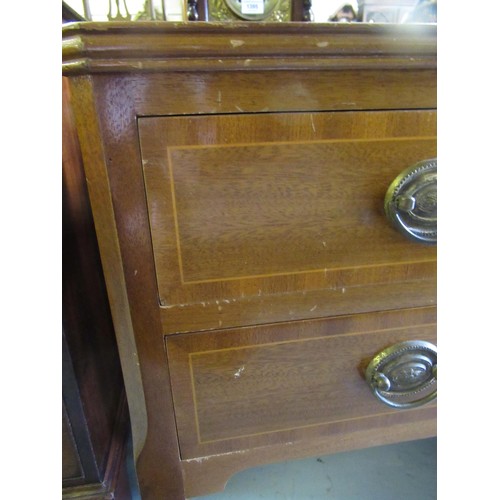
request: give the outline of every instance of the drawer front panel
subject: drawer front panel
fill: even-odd
[[[379,426],[392,419],[418,418],[421,412],[428,413],[432,406],[407,410],[395,410],[376,400],[364,379],[364,371],[370,360],[385,347],[407,340],[421,340],[435,342],[435,309],[422,308],[410,311],[377,313],[324,320],[317,320],[197,334],[188,334],[167,338],[167,348],[171,372],[179,438],[183,458],[191,458],[275,443],[289,442],[360,427]]]
[[[247,320],[238,321],[238,309],[248,311],[249,302],[259,303],[259,310],[269,310],[271,316],[260,315],[259,322],[306,318],[311,305],[291,314],[279,307],[294,293],[320,293],[324,316],[359,311],[346,304],[339,310],[330,290],[399,284],[414,280],[432,280],[435,276],[435,248],[408,241],[393,229],[386,219],[383,207],[385,193],[390,183],[403,169],[416,162],[436,155],[435,112],[284,113],[145,118],[140,119],[139,127],[160,303],[166,311],[166,332],[175,331],[175,317],[181,325],[187,314],[204,318],[193,329],[244,325]],[[389,294],[386,306],[369,303],[375,292],[367,289],[363,310],[395,307]],[[433,304],[433,296],[420,291],[421,305]],[[358,289],[352,305],[360,301]]]

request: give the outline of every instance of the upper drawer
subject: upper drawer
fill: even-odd
[[[409,241],[391,227],[384,214],[384,196],[392,180],[405,168],[421,160],[436,157],[436,121],[434,111],[398,111],[393,112],[275,113],[157,117],[139,118],[139,129],[160,304],[165,333],[198,330],[430,304],[434,303],[436,248]]]

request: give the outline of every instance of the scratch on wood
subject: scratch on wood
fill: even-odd
[[[207,460],[209,460],[213,458],[221,457],[231,455],[246,454],[250,452],[252,450],[247,449],[245,450],[237,450],[229,452],[211,455],[203,457],[194,458],[185,460],[186,463],[191,463],[193,462],[198,463],[202,463]]]
[[[314,133],[316,133],[316,130],[314,122],[313,116],[312,114],[310,115],[311,125]]]

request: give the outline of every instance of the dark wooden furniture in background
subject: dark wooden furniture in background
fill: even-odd
[[[63,324],[62,457],[62,474],[63,498],[95,499],[100,498],[126,500],[130,498],[126,465],[126,444],[129,433],[129,420],[121,370],[114,332],[87,190],[80,149],[70,102],[70,93],[67,79],[63,78],[62,90],[63,106],[63,177],[63,260],[62,264],[63,278]]]
[[[216,491],[238,470],[263,463],[435,436],[435,404],[404,410],[390,408],[376,399],[364,379],[364,368],[380,350],[404,340],[436,341],[436,248],[407,240],[390,225],[384,214],[384,195],[390,183],[406,167],[436,154],[436,27],[291,23],[205,24],[74,24],[63,28],[64,73],[69,76],[87,181],[130,408],[137,471],[143,499],[179,499]]]

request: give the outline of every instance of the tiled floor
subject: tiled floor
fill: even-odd
[[[231,478],[224,492],[196,498],[195,500],[432,500],[436,499],[437,477],[436,438],[416,441],[308,459],[274,464],[242,471]],[[141,499],[136,492],[133,500]]]
[[[243,471],[232,477],[223,493],[195,498],[197,500],[398,500],[436,500],[437,477],[436,472],[436,438],[381,447],[372,448],[329,456],[275,464]]]

